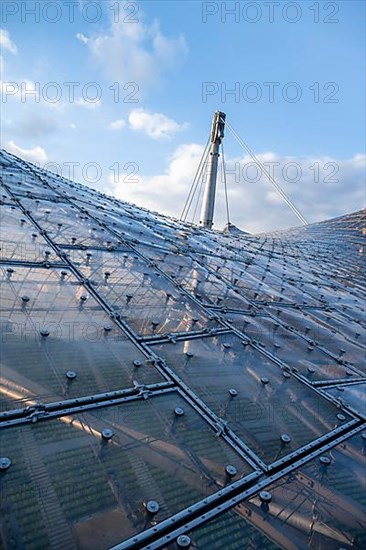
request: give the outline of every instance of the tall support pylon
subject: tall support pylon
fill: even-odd
[[[218,170],[219,148],[224,136],[224,133],[226,114],[217,110],[213,116],[212,125],[209,155],[207,165],[207,171],[206,175],[207,179],[205,189],[202,206],[200,224],[203,227],[211,229],[213,225],[214,210],[215,202],[217,175]]]

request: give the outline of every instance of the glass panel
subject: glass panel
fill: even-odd
[[[360,383],[362,384],[348,385],[341,385],[334,388],[323,388],[325,393],[337,398],[341,403],[352,408],[365,416],[366,416],[366,383]]]
[[[10,164],[1,167],[2,176],[12,193],[18,196],[24,195],[42,197],[56,197],[57,193],[50,189],[48,185],[42,181],[32,173],[26,165],[22,165],[17,161],[12,160]]]
[[[189,301],[184,294],[161,275],[158,271],[134,254],[102,250],[82,252],[75,250],[70,250],[70,259],[77,264],[81,272],[91,281],[98,292],[126,321],[135,331],[143,335],[162,334],[195,330],[217,326],[216,321],[209,319],[194,303]]]
[[[58,259],[56,255],[34,226],[23,214],[20,209],[14,206],[0,205],[0,223],[1,227],[0,238],[0,260],[35,261],[54,261]]]
[[[228,463],[237,469],[235,480],[253,471],[221,438],[217,438],[206,422],[177,394],[168,394],[151,398],[48,421],[0,431],[2,454],[11,459],[12,464],[2,477],[3,520],[7,528],[3,533],[6,547],[17,536],[19,547],[31,540],[35,548],[47,547],[78,548],[87,550],[108,548],[166,518],[219,489],[229,481],[224,471]],[[112,440],[104,440],[101,434],[106,429],[113,431]],[[154,500],[159,508],[148,513],[146,505]],[[177,407],[183,410],[183,414],[174,414]]]
[[[2,338],[1,372],[2,376],[1,395],[2,407],[18,408],[23,401],[38,399],[52,401],[100,393],[133,386],[134,379],[141,384],[163,381],[160,375],[116,326],[82,285],[67,271],[52,269],[30,269],[17,266],[11,275],[4,268],[0,268],[2,300],[0,306],[0,315]],[[78,375],[72,381],[66,377],[66,371],[73,371]],[[135,366],[134,360],[141,361],[141,365]],[[42,336],[45,330],[50,335]]]
[[[322,457],[315,459],[302,468],[265,489],[271,494],[272,499],[269,504],[262,503],[258,495],[251,500],[247,507],[262,517],[262,527],[265,533],[270,530],[275,533],[286,535],[292,542],[292,548],[310,548],[316,550],[337,550],[341,548],[364,549],[366,542],[366,518],[365,514],[366,498],[366,485],[365,434],[357,434]]]
[[[229,426],[264,462],[271,463],[287,455],[291,452],[307,444],[332,430],[350,417],[341,415],[342,421],[337,416],[340,410],[311,389],[290,375],[250,346],[244,346],[235,335],[227,334],[221,336],[180,341],[175,343],[157,345],[153,347],[168,363],[175,371],[216,414],[227,422]],[[237,396],[230,396],[229,389],[236,390]],[[288,436],[284,440],[280,437],[284,435]]]
[[[233,511],[227,512],[206,523],[188,534],[191,540],[191,550],[276,550],[282,547],[271,540],[250,523],[251,517],[247,518],[241,511],[241,507],[237,507]],[[177,550],[176,541],[174,544],[167,546],[167,550]]]
[[[363,344],[366,341],[362,339],[362,335],[366,335],[365,329],[356,323],[353,326],[353,331],[347,334],[346,330],[349,323],[346,319],[335,328],[327,320],[321,321],[315,316],[307,311],[298,311],[288,308],[272,308],[271,313],[277,317],[281,323],[288,325],[302,336],[328,351],[337,357],[338,362],[347,366],[354,366],[359,369],[363,368],[365,354],[365,350]],[[353,337],[353,342],[349,341],[349,336]],[[323,312],[323,318],[325,317]]]
[[[269,352],[283,361],[291,369],[301,374],[311,381],[327,379],[343,379],[349,376],[358,377],[357,373],[352,371],[348,364],[342,364],[341,355],[339,357],[339,362],[314,345],[314,341],[310,341],[308,329],[308,325],[302,327],[303,334],[299,334],[287,329],[282,325],[268,317],[242,315],[229,313],[225,317],[228,321],[254,342],[258,343]],[[284,320],[281,314],[279,316],[280,322]],[[309,342],[303,337],[309,338]]]
[[[343,335],[346,340],[346,342],[351,342],[361,348],[365,349],[366,339],[366,328],[363,324],[363,319],[353,318],[343,312],[343,313],[334,309],[326,311],[322,310],[315,310],[309,309],[308,312],[318,325],[319,323],[327,328],[328,332],[334,330]],[[362,362],[357,364],[357,367],[365,372],[365,368]],[[346,353],[349,353],[347,349],[347,343],[345,344]]]
[[[31,212],[32,216],[54,241],[59,244],[68,244],[78,246],[82,245],[91,246],[118,246],[119,240],[109,233],[105,228],[101,227],[86,214],[81,212],[74,206],[67,203],[59,202],[53,202],[42,200],[22,199],[21,202],[24,207]]]

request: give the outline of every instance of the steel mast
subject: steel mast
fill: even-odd
[[[226,114],[217,110],[213,116],[211,134],[209,155],[207,165],[207,178],[203,200],[201,213],[200,226],[211,229],[213,224],[214,208],[215,204],[216,186],[218,166],[219,150],[220,145],[224,136],[224,133]]]

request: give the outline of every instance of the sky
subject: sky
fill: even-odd
[[[269,171],[309,223],[359,210],[365,202],[365,2],[351,0],[334,2],[322,1],[173,1],[69,0],[41,1],[3,0],[1,7],[1,146],[16,155],[123,200],[175,217],[180,217],[208,137],[213,113],[217,110],[225,112],[229,123],[265,166],[265,170],[257,167],[227,127],[225,132],[224,147],[230,221],[245,231],[260,232],[295,226],[301,223],[268,181],[265,171]],[[214,227],[220,229],[227,222],[223,176],[219,173]],[[193,204],[197,201],[195,222],[199,221],[200,204],[196,193]],[[193,221],[193,206],[186,220]]]

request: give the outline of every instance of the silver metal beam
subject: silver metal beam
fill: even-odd
[[[224,136],[225,120],[226,116],[224,112],[216,111],[213,116],[212,124],[210,148],[207,169],[206,178],[207,178],[202,206],[200,224],[203,227],[211,229],[213,224],[214,208],[215,204],[216,186],[218,166],[219,150],[220,145]]]

